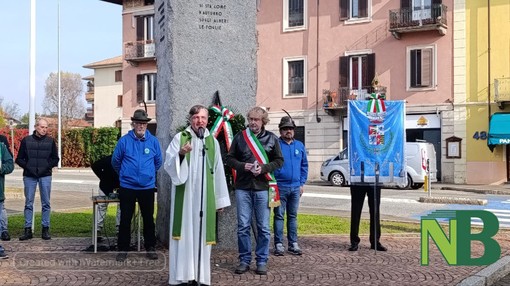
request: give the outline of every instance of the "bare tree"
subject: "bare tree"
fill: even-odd
[[[74,119],[83,118],[86,111],[85,102],[83,96],[83,86],[81,77],[78,73],[65,72],[61,72],[61,109],[62,123],[63,127],[67,126],[67,121]],[[58,113],[58,73],[50,73],[45,84],[45,99],[43,106],[45,113],[54,114]]]
[[[8,115],[12,118],[19,119],[20,115],[20,109],[18,103],[12,102],[10,102],[2,106],[4,113]]]

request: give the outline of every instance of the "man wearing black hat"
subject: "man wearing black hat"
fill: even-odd
[[[144,245],[149,259],[158,259],[155,249],[156,240],[155,235],[155,228],[153,216],[154,212],[154,193],[156,189],[156,173],[162,164],[162,156],[159,143],[156,137],[151,134],[147,129],[147,125],[150,120],[145,110],[137,109],[131,118],[133,129],[123,136],[119,140],[112,156],[112,167],[119,175],[120,186],[119,193],[121,216],[118,238],[118,250],[117,261],[123,262],[127,257],[127,251],[129,250],[131,238],[131,222],[135,208],[135,202],[138,201],[139,207],[143,220],[143,225]]]
[[[274,241],[275,245],[274,256],[283,256],[285,251],[283,244],[283,236],[284,220],[285,212],[287,215],[287,232],[288,252],[295,255],[301,255],[302,251],[299,246],[297,240],[297,215],[300,197],[303,193],[303,187],[306,182],[308,173],[308,164],[305,146],[302,142],[294,139],[294,130],[296,126],[293,120],[288,115],[281,118],[279,126],[280,135],[279,142],[284,160],[283,166],[274,172],[280,194],[280,198],[281,206],[274,208]]]

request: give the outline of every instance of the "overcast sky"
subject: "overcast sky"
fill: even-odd
[[[62,71],[78,73],[83,77],[93,74],[93,70],[81,68],[86,64],[117,56],[122,54],[121,6],[97,0],[60,0],[60,67]],[[2,1],[2,17],[0,17],[0,34],[3,38],[0,44],[0,54],[2,59],[0,63],[0,95],[4,100],[4,104],[16,101],[19,105],[21,115],[28,112],[29,104],[30,26],[30,8],[31,0],[17,0],[15,1]],[[58,0],[36,0],[36,7],[36,112],[42,113],[42,102],[44,98],[44,84],[49,74],[58,70],[57,58]]]

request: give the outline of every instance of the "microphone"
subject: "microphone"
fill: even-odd
[[[198,132],[198,134],[197,134],[199,138],[199,139],[203,139],[204,138],[204,134],[205,130],[203,127],[199,127]]]

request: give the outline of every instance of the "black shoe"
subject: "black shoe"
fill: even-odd
[[[357,251],[358,249],[358,243],[353,243],[348,249],[348,251]]]
[[[33,236],[32,229],[30,228],[25,228],[24,230],[24,234],[20,237],[19,238],[20,241],[28,240],[33,238]]]
[[[158,258],[158,256],[154,247],[148,247],[146,251],[146,257],[151,260],[157,260]]]
[[[242,274],[246,272],[250,269],[250,266],[248,264],[244,263],[240,263],[238,267],[235,269],[235,273],[238,274]]]
[[[10,239],[11,239],[9,234],[8,231],[3,231],[0,236],[1,240],[4,241],[10,241]]]
[[[43,240],[50,240],[51,238],[49,231],[49,227],[44,227],[42,228],[42,232],[41,236]]]
[[[376,247],[373,246],[373,245],[369,248],[374,249],[376,249],[378,251],[387,251],[387,248],[382,245],[383,244],[377,243]]]
[[[260,264],[262,265],[257,265],[257,267],[255,273],[259,275],[267,275],[267,265],[265,264]]]
[[[126,252],[121,252],[119,253],[118,253],[116,257],[116,261],[120,262],[124,262],[127,258],[128,253]]]

